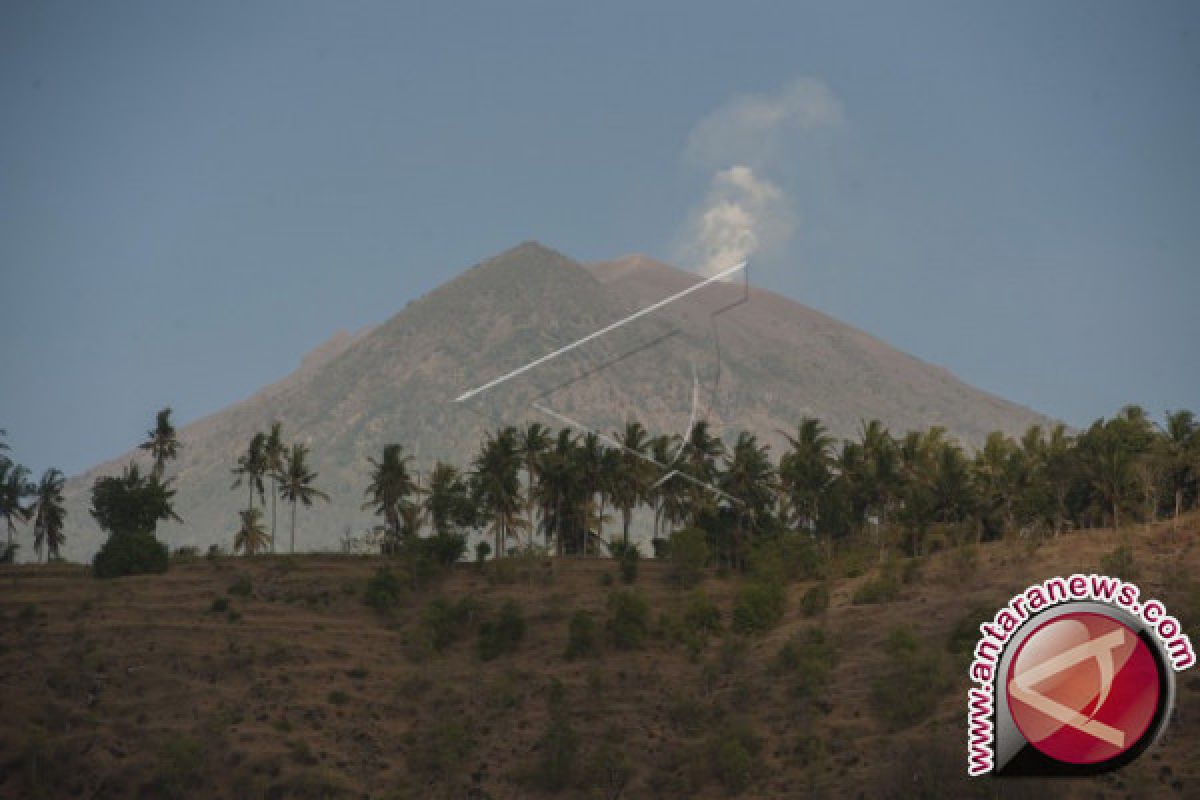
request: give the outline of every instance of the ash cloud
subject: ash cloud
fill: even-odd
[[[774,94],[749,94],[735,96],[699,121],[690,132],[683,157],[688,164],[711,171],[708,189],[702,201],[690,213],[679,238],[677,258],[703,275],[711,275],[755,255],[770,255],[780,253],[800,230],[797,204],[772,175],[779,170],[789,144],[809,132],[839,128],[845,123],[841,103],[825,83],[813,78],[797,78]]]

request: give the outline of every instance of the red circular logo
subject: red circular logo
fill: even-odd
[[[1048,757],[1071,764],[1093,764],[1115,758],[1138,744],[1155,716],[1160,700],[1158,665],[1147,645],[1135,632],[1117,620],[1100,613],[1076,612],[1061,615],[1040,625],[1021,644],[1009,667],[1006,685],[1012,719],[1027,741]]]

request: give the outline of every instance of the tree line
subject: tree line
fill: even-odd
[[[1170,412],[1158,424],[1138,406],[1128,406],[1080,431],[1032,426],[1016,439],[996,431],[973,453],[939,427],[893,435],[879,420],[863,421],[856,436],[837,440],[817,418],[805,417],[784,437],[787,443],[777,460],[755,434],[743,432],[727,444],[702,419],[684,436],[652,435],[634,419],[610,435],[551,429],[537,422],[488,432],[466,470],[439,460],[425,476],[415,470],[401,443],[385,444],[379,458],[370,458],[363,506],[382,517],[383,550],[392,551],[427,532],[444,539],[482,534],[477,557],[504,556],[516,548],[538,546],[563,556],[614,553],[631,547],[630,531],[636,513],[649,513],[656,552],[680,529],[702,531],[715,562],[739,568],[756,540],[801,532],[828,546],[863,538],[910,556],[957,542],[990,540],[1011,532],[1034,536],[1056,535],[1071,529],[1174,518],[1197,505],[1200,493],[1200,423],[1191,411]],[[248,499],[232,549],[248,555],[276,550],[278,498],[290,505],[290,548],[294,553],[297,510],[330,497],[317,487],[307,444],[285,444],[280,422],[254,435],[232,469],[235,489],[245,489]],[[148,473],[131,462],[119,476],[97,477],[92,489],[92,515],[109,534],[138,533],[152,537],[157,522],[175,518],[173,481],[164,472],[183,448],[166,407],[139,447],[152,457]],[[32,522],[35,552],[48,559],[59,557],[64,541],[63,473],[51,467],[35,485],[26,468],[12,461],[0,430],[0,513],[8,533],[2,559],[13,560],[19,523]],[[265,508],[269,481],[271,515],[269,531],[255,500]]]
[[[777,460],[755,434],[743,432],[730,444],[715,435],[706,420],[695,423],[686,437],[653,435],[633,419],[610,435],[553,430],[535,421],[523,428],[504,427],[487,434],[466,470],[439,460],[426,477],[415,471],[401,444],[386,444],[379,459],[371,458],[365,506],[382,517],[383,549],[392,550],[427,531],[438,537],[486,536],[481,557],[536,545],[560,555],[600,554],[629,548],[631,523],[639,510],[650,515],[655,549],[664,548],[673,531],[702,530],[716,562],[738,568],[756,540],[791,532],[805,533],[830,546],[862,536],[913,557],[937,546],[998,538],[1008,532],[1047,537],[1072,529],[1174,518],[1197,504],[1200,472],[1200,425],[1192,411],[1169,412],[1160,425],[1135,405],[1080,431],[1033,426],[1017,439],[995,431],[972,453],[938,426],[894,436],[879,420],[863,421],[856,436],[838,441],[817,418],[805,417],[785,437],[787,445]],[[316,477],[306,466],[307,449],[299,445],[272,468],[269,443],[279,435],[277,424],[270,435],[256,434],[233,471],[250,486],[250,507],[268,475],[284,499],[295,507],[326,496],[312,485]]]
[[[32,481],[30,470],[9,457],[10,448],[5,440],[6,431],[0,428],[0,516],[3,520],[7,539],[0,551],[0,563],[12,563],[21,544],[14,540],[19,523],[31,523],[33,530],[33,545],[38,558],[55,559],[60,557],[65,538],[63,531],[66,515],[63,496],[64,474],[56,468],[47,468],[37,482]]]

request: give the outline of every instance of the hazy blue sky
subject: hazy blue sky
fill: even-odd
[[[639,251],[667,259],[684,257],[707,207],[762,215],[753,280],[854,324],[985,388],[1080,426],[1131,401],[1152,410],[1200,406],[1200,5],[1193,3],[710,4],[522,3],[74,2],[5,0],[0,6],[0,421],[20,461],[76,471],[135,444],[160,405],[173,404],[182,423],[216,410],[283,376],[331,333],[383,320],[462,269],[524,239],[537,239],[583,261]],[[721,182],[735,163],[756,183]]]

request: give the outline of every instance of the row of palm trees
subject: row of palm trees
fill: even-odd
[[[755,434],[741,433],[731,445],[721,440],[704,420],[696,423],[686,438],[650,435],[637,420],[609,436],[550,429],[536,422],[522,429],[507,427],[487,434],[467,472],[438,461],[425,487],[416,479],[400,444],[389,444],[372,467],[367,506],[384,517],[387,537],[417,536],[427,521],[437,534],[474,530],[492,536],[496,555],[538,540],[561,555],[594,553],[607,546],[605,529],[618,513],[622,544],[627,544],[633,516],[642,508],[651,514],[655,540],[687,526],[704,529],[717,559],[739,567],[756,538],[798,530],[832,543],[862,534],[916,556],[926,549],[932,537],[980,540],[1017,532],[1027,535],[1054,535],[1070,529],[1173,517],[1196,505],[1200,472],[1200,425],[1191,411],[1170,412],[1160,426],[1134,405],[1081,431],[1032,426],[1019,439],[995,432],[972,454],[939,427],[894,436],[879,420],[864,421],[857,436],[839,441],[817,419],[807,417],[785,435],[788,446],[776,462]]]
[[[236,489],[244,484],[249,492],[247,509],[239,512],[241,524],[235,537],[234,551],[252,555],[267,549],[275,553],[277,513],[277,500],[280,496],[291,505],[291,528],[290,551],[295,552],[296,513],[298,503],[310,508],[316,499],[328,501],[329,496],[314,486],[317,475],[308,464],[309,448],[298,441],[289,447],[283,442],[282,423],[275,422],[267,433],[259,432],[253,435],[245,451],[238,459],[232,471],[236,478],[231,488]],[[263,527],[262,512],[253,505],[256,494],[265,507],[265,483],[266,479],[271,483],[271,527],[269,532]]]
[[[1073,528],[1177,516],[1197,503],[1200,474],[1200,423],[1191,411],[1168,413],[1160,426],[1134,405],[1077,433],[1059,425],[1046,431],[1034,425],[1017,439],[995,432],[972,454],[938,427],[895,436],[878,420],[863,422],[857,437],[837,441],[817,419],[806,417],[786,435],[787,446],[777,462],[754,434],[742,433],[728,446],[701,420],[683,438],[651,434],[636,420],[609,435],[554,431],[538,423],[488,433],[468,470],[438,461],[424,486],[400,444],[388,444],[371,466],[364,507],[382,516],[388,547],[429,527],[440,535],[476,531],[490,536],[500,557],[512,546],[540,541],[561,555],[596,553],[607,546],[605,531],[618,513],[622,542],[627,545],[634,514],[643,508],[650,512],[655,540],[683,527],[702,527],[719,558],[737,566],[754,538],[789,530],[806,532],[830,542],[867,532],[918,555],[933,532],[987,539],[1011,531],[1051,535]],[[285,444],[280,423],[254,435],[234,468],[235,488],[245,486],[249,495],[234,550],[251,554],[275,548],[278,497],[291,504],[291,549],[294,553],[297,508],[330,498],[316,486],[306,444]],[[47,559],[59,557],[64,541],[63,473],[52,467],[34,484],[27,469],[13,461],[0,430],[0,514],[8,537],[0,558],[13,560],[19,524],[32,522],[35,552]],[[168,408],[163,408],[141,446],[153,458],[152,478],[166,485],[165,470],[182,448]],[[271,492],[271,528],[266,531],[255,497],[265,506],[267,481]]]
[[[39,559],[60,558],[65,539],[64,529],[66,514],[63,493],[65,479],[63,473],[55,468],[47,468],[36,483],[31,480],[28,468],[12,460],[8,455],[10,448],[5,440],[6,432],[0,428],[0,516],[4,521],[7,540],[0,554],[0,563],[12,563],[20,544],[14,540],[19,523],[32,523],[35,551]]]

